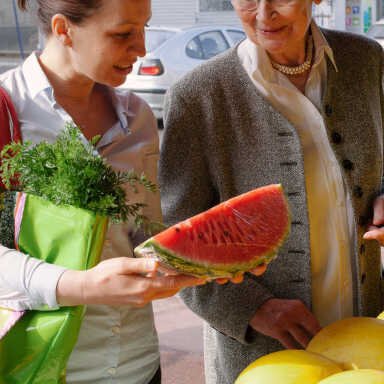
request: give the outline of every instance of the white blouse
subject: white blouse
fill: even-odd
[[[354,226],[351,200],[345,187],[340,168],[328,140],[324,121],[321,114],[323,93],[326,88],[327,76],[326,53],[337,71],[331,49],[317,25],[313,21],[311,27],[315,51],[314,62],[303,94],[293,85],[285,75],[273,69],[269,58],[265,50],[248,40],[241,43],[238,50],[240,60],[259,92],[270,102],[272,106],[288,119],[298,131],[304,156],[304,165],[309,215],[312,276],[312,310],[322,326],[342,318],[353,316],[351,261],[351,245],[353,241]]]
[[[153,320],[152,305],[139,309],[128,306],[115,307],[99,305],[88,305],[76,347],[71,356],[67,369],[67,383],[116,383],[147,384],[152,378],[159,366],[158,340]],[[157,166],[159,154],[157,125],[150,108],[139,98],[127,91],[109,89],[119,121],[107,131],[98,143],[97,150],[114,169],[122,171],[133,169],[138,173],[144,172],[150,180],[157,182]],[[23,141],[30,140],[33,144],[43,140],[53,142],[63,129],[66,122],[72,122],[71,116],[55,101],[54,92],[38,61],[36,52],[19,67],[0,76],[0,84],[8,90],[12,97],[20,120]],[[45,263],[16,251],[0,246],[0,306],[16,309],[38,309],[47,304],[53,309],[57,308],[56,295],[57,282],[65,269],[58,266]],[[135,234],[133,224],[128,223],[109,226],[101,259],[125,256],[132,258]],[[140,201],[147,204],[144,214],[154,220],[161,220],[160,196],[139,188],[139,193],[128,195],[131,202]]]

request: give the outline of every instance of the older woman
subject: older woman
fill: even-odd
[[[313,5],[321,0],[232,0],[248,38],[235,48],[201,66],[175,85],[168,94],[165,113],[165,132],[160,163],[160,172],[165,220],[171,223],[200,212],[221,201],[256,187],[271,183],[282,183],[290,203],[292,218],[291,234],[263,277],[248,276],[240,286],[222,285],[209,285],[184,290],[182,295],[186,303],[206,321],[205,343],[207,384],[231,384],[245,366],[261,355],[284,348],[303,348],[320,327],[339,319],[355,315],[377,315],[382,308],[381,272],[379,244],[368,239],[382,239],[383,209],[382,199],[377,199],[372,231],[365,235],[373,199],[379,194],[383,168],[382,49],[378,44],[364,37],[335,31],[320,30],[311,17]]]
[[[54,141],[63,129],[66,122],[75,122],[81,129],[84,139],[98,135],[102,136],[96,149],[113,168],[121,171],[134,170],[139,173],[144,172],[152,181],[157,179],[158,142],[157,125],[151,110],[144,102],[128,91],[117,91],[114,87],[123,83],[137,57],[145,55],[144,28],[151,15],[151,0],[82,0],[38,0],[37,8],[41,26],[46,35],[46,46],[42,52],[35,52],[20,66],[0,76],[1,85],[11,94],[19,117],[22,139],[37,143],[43,140]],[[88,304],[87,310],[77,345],[71,356],[67,370],[67,383],[102,383],[157,384],[161,382],[158,343],[150,301],[173,295],[182,287],[204,283],[198,279],[182,275],[164,277],[156,275],[156,260],[133,259],[133,247],[138,240],[134,227],[128,223],[110,226],[102,256],[103,261],[94,268],[87,271],[68,270],[41,261],[5,246],[3,237],[0,246],[0,306],[18,310],[31,309],[38,310],[46,305],[53,309],[62,306]],[[134,197],[146,204],[147,216],[154,220],[160,219],[160,195],[142,192]],[[28,0],[18,0],[20,8],[26,9]],[[7,376],[1,378],[8,382]]]

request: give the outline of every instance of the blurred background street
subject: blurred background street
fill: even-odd
[[[172,298],[154,301],[155,321],[159,335],[163,384],[204,384],[203,357],[203,338],[202,320],[189,310],[177,296]]]

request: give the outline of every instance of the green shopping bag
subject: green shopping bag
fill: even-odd
[[[2,327],[10,327],[0,341],[0,384],[48,384],[65,383],[65,369],[67,361],[75,345],[84,313],[84,306],[64,307],[54,311],[26,311],[25,314],[4,309],[0,309],[0,336]],[[15,211],[15,242],[18,249],[22,252],[44,261],[77,270],[84,270],[92,267],[99,261],[108,224],[108,218],[98,215],[90,211],[69,206],[57,206],[34,195],[19,193],[17,199]]]

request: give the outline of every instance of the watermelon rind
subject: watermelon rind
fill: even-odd
[[[182,257],[167,250],[162,247],[151,238],[147,241],[135,249],[135,257],[151,257],[156,258],[165,266],[180,272],[180,273],[192,275],[198,277],[219,278],[224,277],[229,278],[253,269],[263,264],[267,264],[273,260],[276,256],[276,252],[277,248],[264,255],[260,256],[248,263],[239,263],[227,265],[213,264],[206,265],[201,263],[191,262]]]

